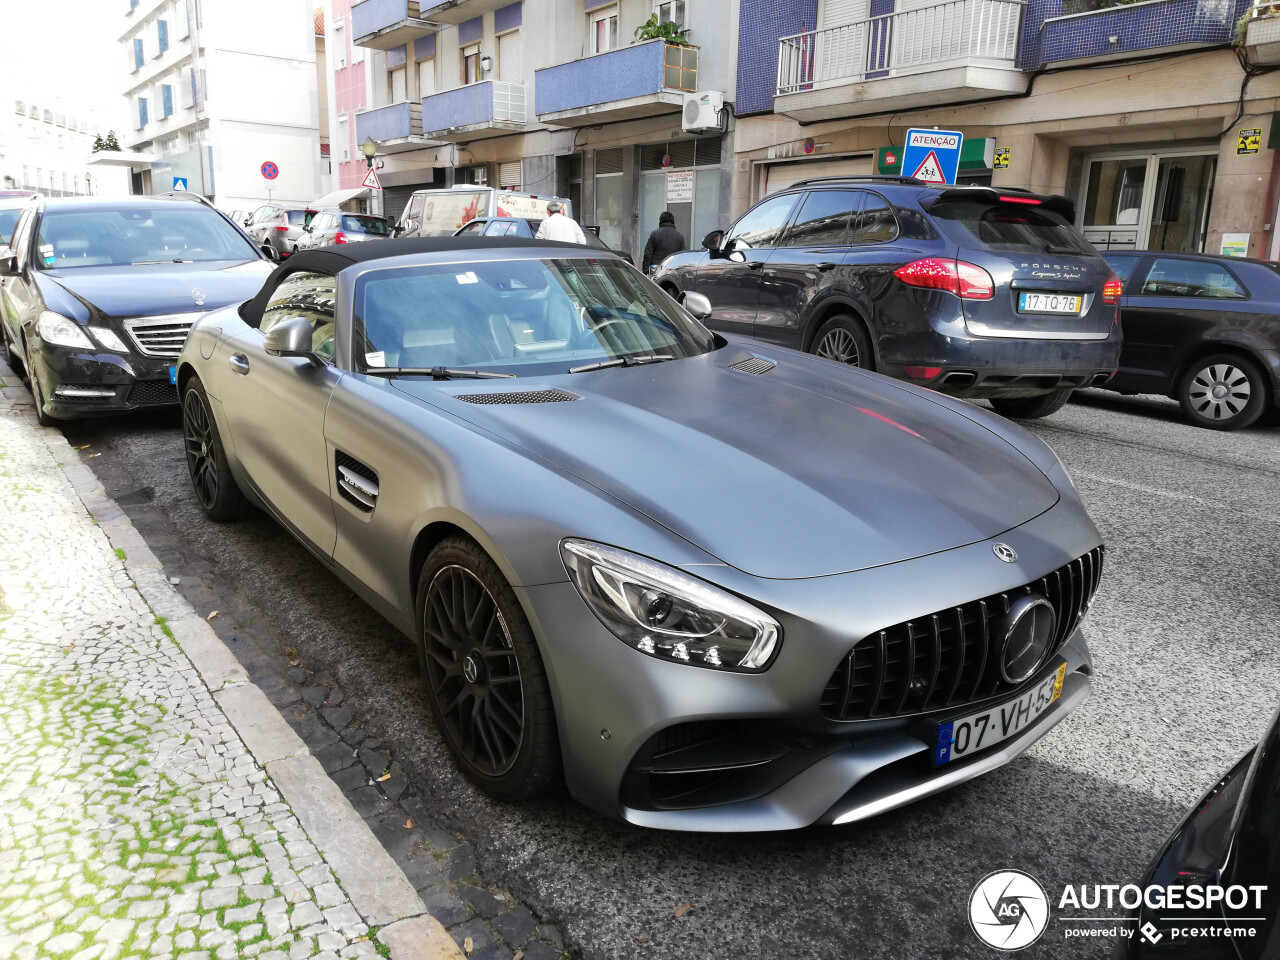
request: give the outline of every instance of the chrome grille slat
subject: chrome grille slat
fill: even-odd
[[[1051,655],[1056,653],[1078,627],[1100,583],[1104,550],[1100,547],[1021,587],[903,622],[865,637],[843,658],[824,689],[820,704],[823,715],[840,721],[911,715],[997,696],[1017,689],[1001,679],[992,639],[1003,636],[1001,620],[1008,614],[1014,599],[1036,591],[1045,596],[1058,613],[1058,626],[1053,637]],[[913,693],[911,680],[922,680]]]
[[[145,356],[167,358],[177,358],[180,354],[191,328],[202,314],[191,314],[154,317],[131,318],[124,320],[124,327],[138,352]]]

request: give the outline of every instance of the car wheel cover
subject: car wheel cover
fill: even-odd
[[[860,355],[856,339],[850,332],[842,328],[835,328],[827,333],[820,342],[816,352],[818,356],[854,366],[859,365]]]
[[[1230,363],[1215,363],[1201,369],[1192,379],[1188,389],[1188,400],[1193,410],[1204,419],[1218,421],[1230,420],[1240,415],[1248,405],[1253,395],[1253,388],[1248,375],[1244,370]]]
[[[499,777],[510,771],[516,762],[523,739],[524,697],[518,661],[507,626],[492,594],[468,568],[453,564],[441,567],[428,586],[423,613],[424,644],[429,690],[449,739],[475,770],[487,777]]]
[[[200,396],[193,390],[187,393],[183,406],[183,432],[186,457],[195,492],[202,506],[207,510],[212,509],[217,500],[218,490],[217,469],[214,454],[214,437],[206,408]]]

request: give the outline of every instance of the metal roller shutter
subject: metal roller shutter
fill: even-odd
[[[517,29],[498,36],[498,79],[505,82],[519,83],[522,79],[522,50],[521,31]]]
[[[805,161],[775,164],[768,167],[763,195],[767,195],[783,189],[800,180],[819,177],[869,175],[873,173],[873,157],[864,157],[825,161]]]
[[[383,189],[382,204],[383,208],[382,215],[390,219],[393,223],[399,219],[415,190],[427,188],[432,184],[422,184],[400,187],[387,187]]]

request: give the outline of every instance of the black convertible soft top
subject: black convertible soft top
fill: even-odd
[[[280,283],[292,273],[304,271],[334,275],[355,263],[419,254],[490,250],[507,248],[522,249],[572,250],[580,254],[587,250],[592,256],[609,256],[609,251],[577,244],[519,238],[473,237],[439,237],[374,240],[296,252],[274,270],[255,297],[240,306],[239,315],[246,324],[255,327],[259,325],[267,304]]]

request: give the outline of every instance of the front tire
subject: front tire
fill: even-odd
[[[38,424],[43,427],[58,427],[63,422],[48,415],[44,410],[45,400],[39,378],[33,373],[29,373],[29,384],[33,399]]]
[[[994,398],[989,401],[996,412],[1002,416],[1012,419],[1039,419],[1055,413],[1067,404],[1074,388],[1066,388],[1037,396],[1021,398]]]
[[[182,406],[184,447],[190,475],[198,504],[207,517],[216,522],[227,522],[239,519],[247,513],[248,503],[232,475],[203,384],[197,376],[192,376],[186,383]]]
[[[546,792],[560,782],[560,761],[555,716],[546,674],[531,628],[511,588],[492,559],[472,540],[461,535],[442,540],[430,553],[419,577],[416,599],[418,641],[426,693],[436,725],[460,770],[479,788],[497,800],[523,800]]]
[[[1246,427],[1255,422],[1265,409],[1267,396],[1266,380],[1254,362],[1237,354],[1221,353],[1208,356],[1194,362],[1183,375],[1178,384],[1177,398],[1187,418],[1196,426],[1225,431]]]
[[[875,362],[870,340],[862,324],[851,316],[839,315],[825,322],[814,338],[812,351],[815,355],[838,362],[870,370],[875,370]]]

